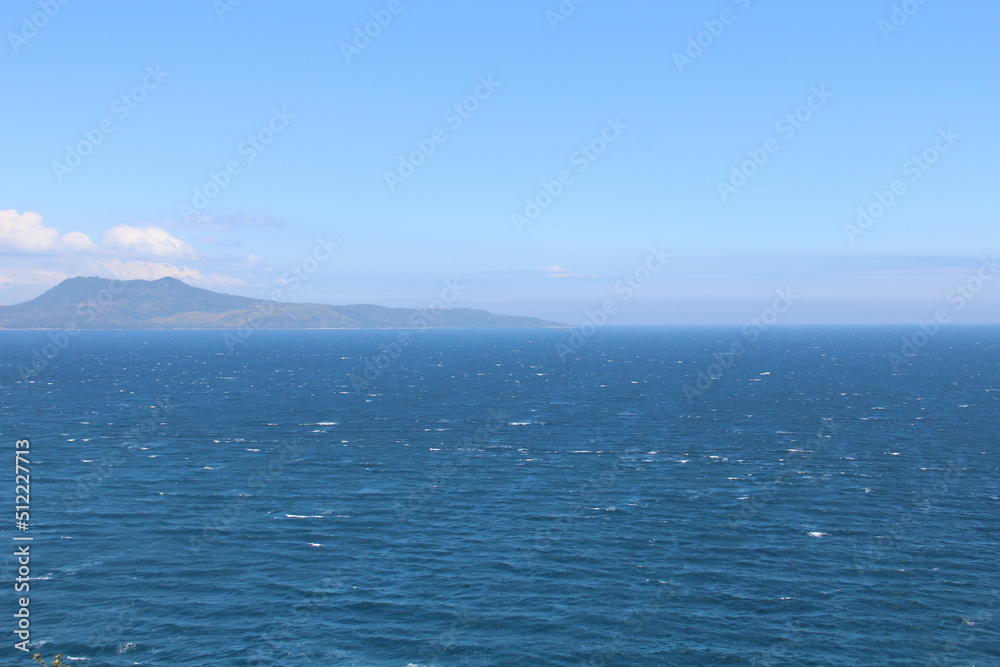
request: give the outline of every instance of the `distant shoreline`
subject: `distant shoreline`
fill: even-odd
[[[513,330],[574,330],[580,325],[563,325],[561,326],[488,326],[450,327],[446,326],[424,327],[406,327],[400,326],[386,327],[253,327],[217,328],[74,328],[73,332],[94,331],[130,331],[134,332],[151,331],[206,331],[229,332],[249,328],[255,331],[390,331],[413,330]],[[769,328],[776,329],[819,328],[830,327],[853,328],[896,327],[913,327],[911,322],[895,322],[893,323],[812,323],[776,324]],[[599,328],[734,328],[743,326],[743,323],[703,324],[685,324],[625,324],[605,325]],[[1000,327],[1000,322],[965,322],[961,323],[948,323],[944,328],[989,327]],[[0,327],[0,332],[17,331],[65,331],[68,327],[30,328],[8,328]]]
[[[316,327],[304,328],[292,327],[270,328],[264,327],[206,328],[141,328],[137,329],[119,328],[110,329],[104,328],[74,328],[73,332],[94,331],[130,331],[134,332],[155,331],[215,331],[220,332],[239,331],[245,328],[249,328],[255,331],[383,331],[416,330],[506,330],[514,329],[521,330],[566,330],[576,328],[566,324],[565,326],[544,326],[498,327],[494,326],[472,327],[447,327],[443,326],[431,327]],[[41,328],[0,328],[0,332],[13,331],[64,331],[67,327]],[[687,325],[622,325],[626,326],[689,326]]]

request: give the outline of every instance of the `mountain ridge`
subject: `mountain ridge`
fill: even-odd
[[[482,310],[467,308],[424,309],[394,308],[369,304],[332,305],[315,303],[296,303],[231,295],[192,286],[176,278],[166,277],[155,280],[120,280],[80,276],[64,280],[37,297],[23,303],[0,307],[0,329],[13,330],[40,329],[238,329],[246,327],[270,329],[384,329],[407,328],[563,328],[567,325],[531,317],[499,315]]]

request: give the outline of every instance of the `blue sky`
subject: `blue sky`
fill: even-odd
[[[1000,5],[989,0],[943,2],[727,0],[692,2],[574,0],[285,2],[211,0],[127,3],[17,0],[0,5],[0,78],[9,97],[0,119],[0,304],[20,303],[72,275],[149,278],[173,275],[207,289],[293,301],[423,307],[452,279],[464,286],[456,305],[577,323],[608,298],[618,300],[613,324],[743,323],[771,305],[779,289],[797,296],[781,323],[918,322],[945,308],[954,322],[1000,322],[1000,283],[987,259],[997,253],[1000,135],[997,125]],[[981,283],[960,306],[948,296],[978,276]],[[316,262],[318,242],[338,244],[326,261]],[[614,287],[629,276],[637,286],[625,295]],[[649,272],[651,251],[671,255]],[[858,208],[876,213],[859,228]],[[374,37],[354,42],[367,26]]]

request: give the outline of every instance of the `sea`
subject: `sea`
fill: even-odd
[[[21,598],[28,598],[29,649],[82,666],[383,666],[658,665],[987,667],[1000,665],[1000,328],[988,326],[944,327],[785,327],[749,331],[736,327],[629,327],[418,331],[342,330],[0,332],[0,443],[6,450],[8,520],[2,522],[3,665],[35,665],[16,645]],[[29,441],[30,520],[14,524],[15,442]],[[18,548],[30,543],[29,591],[15,593]]]

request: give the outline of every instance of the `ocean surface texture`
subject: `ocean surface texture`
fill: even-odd
[[[71,656],[80,665],[233,666],[659,665],[1000,666],[1000,446],[1000,332],[994,327],[948,328],[902,355],[911,328],[778,328],[751,336],[723,328],[605,328],[586,338],[557,330],[386,331],[256,331],[243,340],[221,332],[81,332],[60,350],[47,332],[0,332],[3,443],[7,450],[11,499],[15,439],[31,439],[31,623],[33,648]],[[13,517],[2,525],[4,586],[11,592],[16,573]],[[14,617],[5,611],[3,664],[32,664],[14,648]],[[746,346],[744,354],[726,356],[734,342]]]

